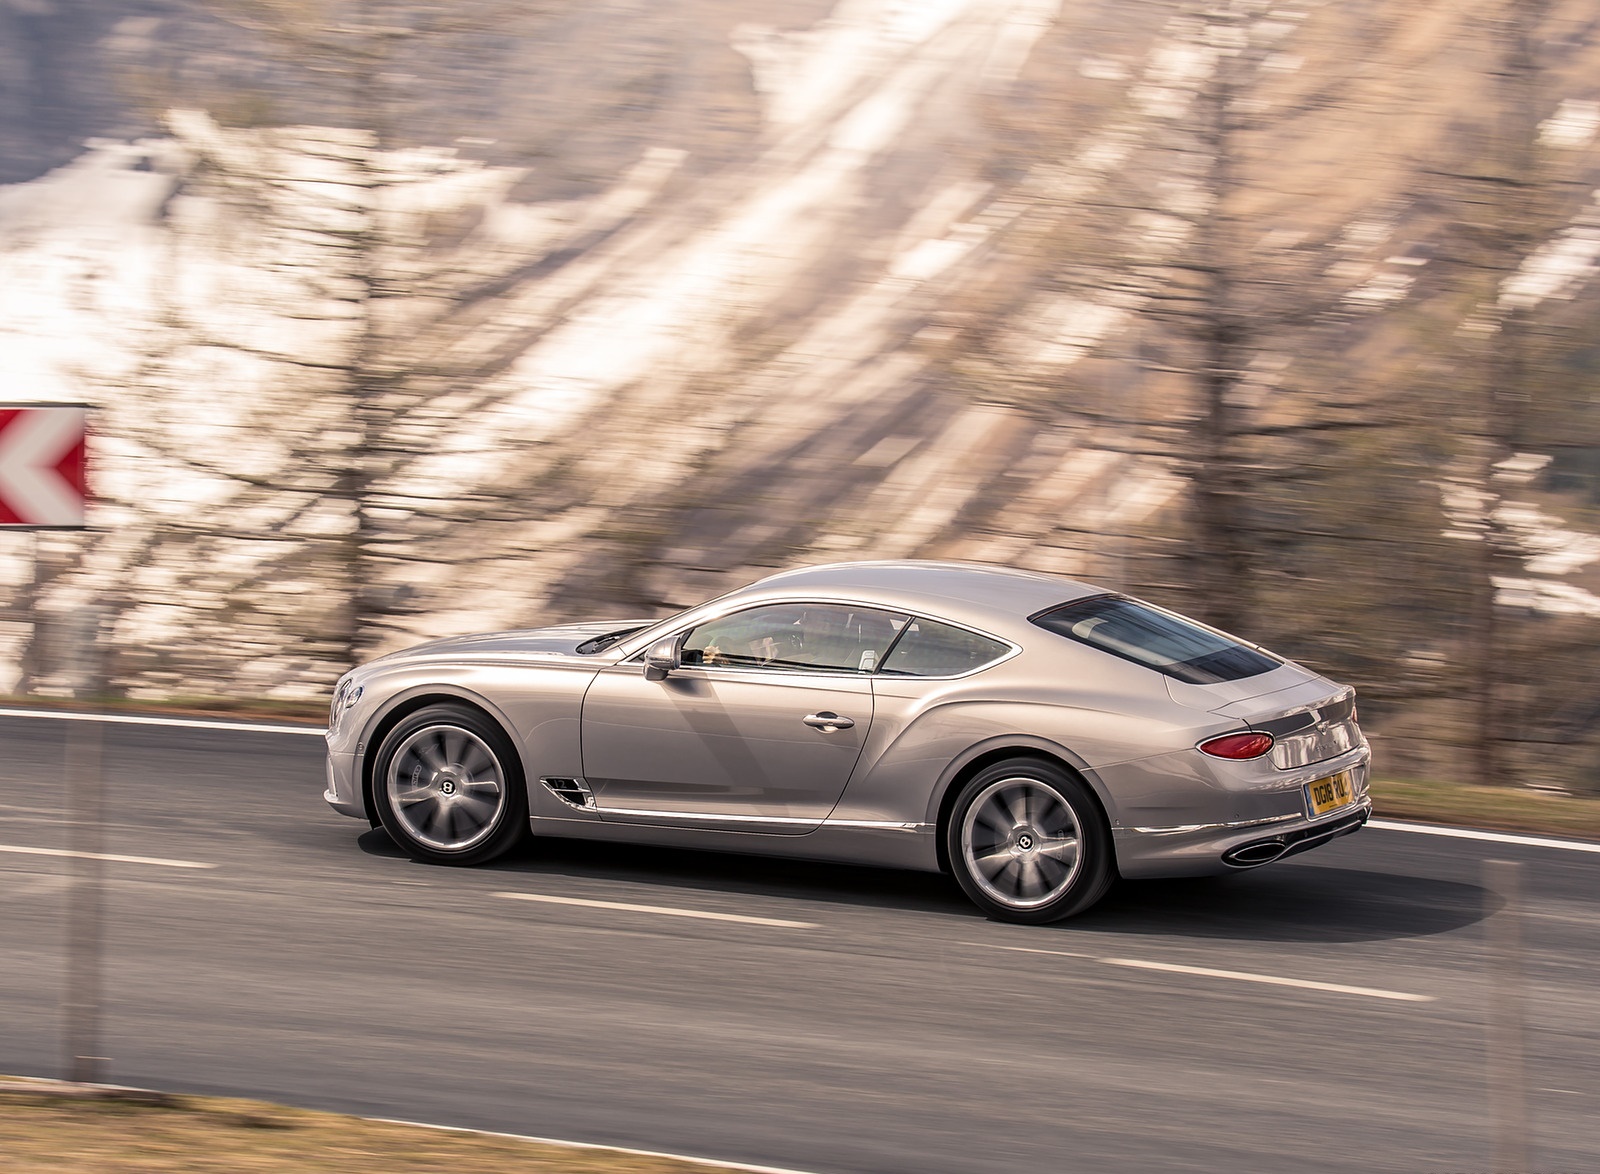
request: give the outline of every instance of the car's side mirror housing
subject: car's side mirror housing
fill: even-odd
[[[644,675],[647,680],[658,681],[666,679],[671,671],[679,667],[679,639],[675,637],[667,637],[651,645],[645,654]]]

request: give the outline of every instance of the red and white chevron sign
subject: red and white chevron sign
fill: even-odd
[[[87,410],[83,405],[0,405],[0,528],[82,528],[85,524],[87,490],[85,473]]]

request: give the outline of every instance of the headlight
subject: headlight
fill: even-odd
[[[349,677],[339,680],[330,709],[328,723],[328,731],[330,735],[337,731],[342,713],[356,704],[363,692],[363,688],[358,685],[353,687]]]

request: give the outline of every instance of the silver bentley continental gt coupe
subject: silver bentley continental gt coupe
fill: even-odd
[[[338,681],[329,721],[326,800],[339,812],[380,824],[414,859],[439,864],[481,864],[533,833],[948,871],[980,909],[1003,921],[1045,923],[1087,910],[1116,879],[1185,876],[1256,868],[1359,829],[1369,818],[1368,747],[1358,726],[1352,691],[1272,653],[1138,599],[1052,576],[980,565],[903,561],[836,564],[781,573],[664,620],[578,624],[433,641],[359,666]]]

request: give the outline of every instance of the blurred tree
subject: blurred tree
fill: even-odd
[[[1518,744],[1548,740],[1544,716],[1567,699],[1561,694],[1574,684],[1569,673],[1555,671],[1571,636],[1549,645],[1547,603],[1514,586],[1528,582],[1527,560],[1540,552],[1530,543],[1529,506],[1510,497],[1525,495],[1544,459],[1528,450],[1553,439],[1547,422],[1554,416],[1564,431],[1579,423],[1559,366],[1582,340],[1552,314],[1552,306],[1573,293],[1561,269],[1562,232],[1585,213],[1590,185],[1579,182],[1581,157],[1555,149],[1544,127],[1557,103],[1549,47],[1562,41],[1553,0],[1500,0],[1471,29],[1481,41],[1490,79],[1484,102],[1463,113],[1453,155],[1430,174],[1449,207],[1438,258],[1452,279],[1443,294],[1457,307],[1458,327],[1440,348],[1452,361],[1452,376],[1442,393],[1451,413],[1455,454],[1444,485],[1452,532],[1467,543],[1464,679],[1472,702],[1468,758],[1478,782],[1501,785],[1527,775],[1525,758],[1512,753]]]
[[[452,84],[474,84],[478,42],[494,35],[505,5],[394,0],[205,0],[205,10],[251,37],[280,64],[258,89],[242,86],[227,107],[271,112],[274,86],[320,86],[330,126],[226,126],[199,110],[170,109],[164,117],[181,148],[180,177],[165,210],[166,261],[135,381],[152,393],[118,411],[109,432],[161,470],[145,484],[207,501],[213,507],[201,522],[127,497],[120,503],[145,544],[134,562],[144,589],[118,591],[119,611],[161,612],[162,580],[213,603],[197,608],[193,636],[203,642],[210,628],[223,659],[235,660],[242,631],[256,660],[290,677],[324,678],[370,655],[392,625],[472,570],[475,552],[435,542],[467,524],[527,518],[530,508],[518,485],[483,483],[473,468],[479,456],[462,427],[498,401],[488,384],[519,355],[536,327],[514,314],[497,316],[508,293],[546,260],[548,233],[516,231],[495,214],[521,170],[477,164],[447,149],[406,145],[430,139],[428,107]],[[124,652],[129,672],[161,671],[144,648]],[[289,661],[323,664],[282,672]]]
[[[1583,29],[1537,30],[1537,6],[1511,5],[1497,24],[1463,10],[1441,23],[1418,13],[1355,3],[1324,6],[1313,15],[1246,0],[1232,4],[1178,5],[1128,86],[1119,119],[1088,137],[1051,130],[1043,98],[996,123],[1026,187],[1047,152],[1078,190],[1054,208],[1037,199],[1009,236],[1001,276],[967,306],[951,366],[972,394],[1021,404],[1048,420],[1079,420],[1085,445],[1154,459],[1181,474],[1187,489],[1182,517],[1147,534],[1084,533],[1084,547],[1119,550],[1116,579],[1284,650],[1357,684],[1382,724],[1405,729],[1404,755],[1451,738],[1452,698],[1535,698],[1540,674],[1556,666],[1552,627],[1521,657],[1494,634],[1494,585],[1522,572],[1528,535],[1496,508],[1507,487],[1501,465],[1528,440],[1530,419],[1571,419],[1543,375],[1571,341],[1533,323],[1512,290],[1529,287],[1525,263],[1563,227],[1588,188],[1562,187],[1530,160],[1553,99],[1536,92],[1537,46],[1558,44],[1577,85]],[[1458,158],[1448,185],[1431,161],[1468,137],[1480,122],[1519,147],[1490,170]],[[1436,103],[1429,87],[1482,74],[1497,77],[1494,102]],[[1504,532],[1472,548],[1473,569],[1457,522],[1467,499],[1480,526]],[[1475,488],[1441,517],[1439,484],[1463,479]],[[1125,46],[1090,63],[1095,77],[1118,75]],[[1449,769],[1456,746],[1432,761],[1409,757],[1406,769]],[[1069,95],[1084,84],[1064,74],[1057,85]],[[1087,174],[1086,161],[1110,159],[1103,174]],[[1473,286],[1457,276],[1469,251]],[[1518,338],[1501,347],[1502,318]]]
[[[1156,352],[1144,362],[1149,373],[1183,389],[1182,406],[1145,434],[1160,438],[1189,485],[1189,527],[1182,557],[1197,611],[1223,629],[1257,628],[1272,535],[1299,524],[1282,513],[1284,485],[1303,485],[1317,473],[1306,461],[1312,434],[1375,425],[1377,405],[1321,395],[1288,358],[1324,349],[1307,338],[1327,325],[1343,291],[1326,277],[1335,230],[1286,229],[1271,202],[1281,195],[1265,151],[1294,111],[1275,109],[1262,96],[1262,74],[1279,37],[1256,29],[1266,5],[1236,3],[1195,10],[1200,19],[1191,46],[1204,65],[1186,108],[1170,121],[1158,149],[1175,156],[1162,185],[1126,205],[1144,234],[1117,265],[1140,298],[1139,316],[1154,327],[1145,337]]]
[[[1341,472],[1333,438],[1383,426],[1392,416],[1381,395],[1339,370],[1335,357],[1360,332],[1359,319],[1395,300],[1390,287],[1353,278],[1373,245],[1351,236],[1348,199],[1308,203],[1307,165],[1297,173],[1285,166],[1364,99],[1336,33],[1323,33],[1315,84],[1288,85],[1310,33],[1257,0],[1175,5],[1145,74],[1131,85],[1124,121],[1105,137],[1119,162],[1088,194],[1058,218],[1023,220],[1011,247],[1032,279],[996,285],[996,299],[958,341],[958,368],[984,392],[1007,394],[1049,416],[1077,419],[1094,431],[1093,443],[1153,458],[1179,474],[1186,485],[1184,523],[1153,586],[1183,593],[1187,608],[1223,628],[1266,635],[1275,627],[1261,615],[1269,582],[1317,573],[1304,559],[1325,556],[1329,524],[1318,482]],[[1070,366],[1035,361],[1031,352],[1066,352]],[[1353,169],[1366,162],[1358,152],[1345,163]]]

